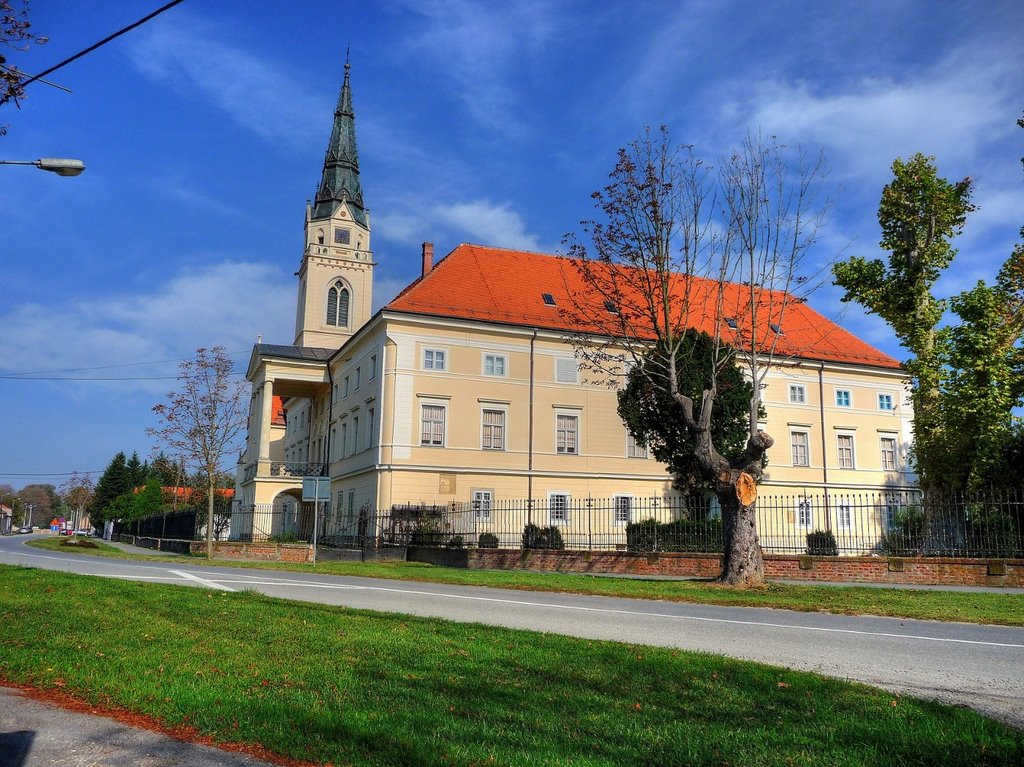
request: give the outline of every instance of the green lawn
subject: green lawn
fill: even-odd
[[[248,592],[230,593],[102,579],[26,568],[0,567],[0,678],[44,688],[58,688],[90,703],[135,710],[170,726],[185,724],[220,741],[260,744],[281,755],[336,765],[921,765],[1016,765],[1024,763],[1024,734],[966,710],[897,697],[883,691],[791,671],[706,655],[283,601]]]
[[[661,581],[617,578],[606,576],[518,571],[496,571],[438,567],[422,563],[390,562],[322,562],[316,566],[286,563],[215,560],[215,566],[287,570],[340,575],[432,582],[537,591],[567,592],[603,596],[650,599],[694,603],[778,608],[802,611],[887,616],[919,619],[1024,626],[1024,595],[1017,593],[963,593],[932,590],[773,584],[762,590],[747,590],[721,586],[705,581]],[[206,560],[196,557],[136,556],[104,544],[102,550],[74,550],[78,553],[195,564]],[[55,539],[36,539],[28,545],[64,551]]]

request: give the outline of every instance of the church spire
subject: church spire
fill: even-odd
[[[312,215],[312,219],[329,218],[338,210],[339,206],[347,202],[353,220],[366,226],[366,218],[360,182],[354,123],[355,118],[350,85],[350,62],[347,52],[344,79],[334,114],[333,126],[325,157],[321,183],[316,194]]]

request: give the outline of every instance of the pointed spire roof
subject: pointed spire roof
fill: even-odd
[[[350,63],[347,53],[344,79],[334,114],[333,126],[325,157],[321,182],[316,194],[312,215],[313,219],[328,218],[336,212],[340,205],[347,203],[351,218],[365,226],[366,218],[359,175],[358,161],[350,80]]]

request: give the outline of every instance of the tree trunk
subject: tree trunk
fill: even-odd
[[[746,504],[741,501],[734,486],[717,493],[722,512],[724,548],[723,569],[718,580],[723,583],[736,586],[764,586],[765,580],[763,556],[756,525],[756,500]]]
[[[208,484],[207,515],[207,529],[206,533],[207,543],[207,559],[211,561],[213,557],[214,513],[214,481],[211,474]]]

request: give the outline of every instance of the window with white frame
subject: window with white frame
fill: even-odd
[[[446,370],[446,350],[440,349],[427,348],[423,350],[423,369],[430,370],[437,370],[442,371]]]
[[[550,525],[567,523],[569,520],[570,502],[570,496],[565,493],[549,493],[548,502]]]
[[[627,437],[627,458],[639,458],[646,459],[648,456],[648,451],[646,447],[638,443],[635,436],[627,429],[626,435]]]
[[[795,509],[795,517],[797,526],[802,527],[813,527],[813,507],[810,499],[802,499],[797,502]]]
[[[894,408],[894,404],[893,395],[888,393],[878,393],[878,409],[882,411],[892,411]]]
[[[483,371],[484,375],[502,377],[506,376],[507,359],[505,355],[495,354],[485,354],[483,362]]]
[[[887,471],[897,471],[897,441],[895,436],[882,436],[880,439],[881,465],[882,470]]]
[[[354,390],[359,390],[361,383],[361,367],[357,367],[355,371],[354,378]]]
[[[577,362],[574,358],[556,358],[556,382],[573,384],[578,383],[578,374],[579,370]]]
[[[348,435],[348,422],[343,422],[341,426],[340,439],[340,457],[344,459],[347,455]]]
[[[791,453],[793,466],[809,466],[809,436],[807,432],[803,431],[793,431],[791,434]]]
[[[341,280],[337,280],[328,290],[326,315],[326,324],[330,326],[343,327],[348,326],[348,321],[350,297],[350,292]]]
[[[854,444],[854,436],[851,434],[837,434],[838,467],[842,469],[852,469],[855,467]]]
[[[438,404],[422,404],[421,409],[421,445],[428,446],[444,446],[446,406]]]
[[[629,525],[632,521],[633,497],[629,495],[615,495],[613,501],[613,523],[616,525]]]
[[[475,518],[481,520],[489,520],[491,515],[491,511],[493,500],[493,490],[473,490],[472,501],[472,507]]]
[[[350,390],[350,376],[345,376],[343,380],[342,397],[348,397]]]
[[[505,411],[497,409],[483,409],[482,414],[482,429],[481,448],[487,450],[505,450]]]
[[[578,454],[578,439],[579,417],[576,415],[562,414],[556,414],[556,452],[562,454]]]
[[[348,491],[348,515],[350,520],[354,520],[356,516],[355,501],[355,492],[353,488]]]
[[[359,415],[352,418],[352,437],[353,453],[360,452],[359,435]]]
[[[836,524],[837,528],[850,529],[852,525],[852,511],[851,506],[847,503],[841,503],[835,506],[836,516]]]
[[[789,402],[795,404],[806,404],[806,388],[804,385],[794,384],[789,384]]]
[[[851,391],[847,389],[835,389],[835,403],[837,407],[851,407],[852,403],[852,398]]]
[[[369,380],[373,380],[376,378],[377,368],[377,355],[373,353],[370,357]]]
[[[368,408],[367,423],[368,426],[367,431],[367,448],[372,447],[374,442],[375,412],[375,408]]]
[[[885,505],[884,512],[884,519],[886,528],[890,530],[897,526],[899,507],[897,503],[890,502]]]

